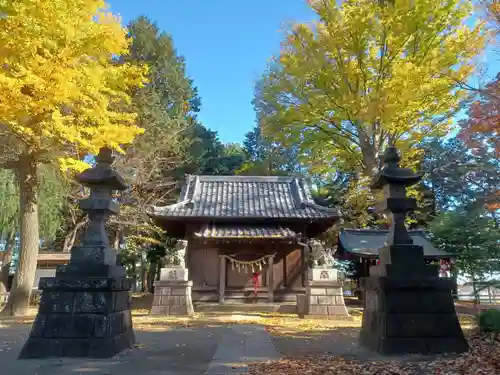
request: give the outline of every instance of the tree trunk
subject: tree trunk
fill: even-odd
[[[373,178],[378,171],[379,165],[379,152],[378,145],[374,144],[364,129],[358,127],[359,141],[362,156],[363,170],[363,174],[367,177]]]
[[[480,310],[480,297],[477,290],[477,286],[476,282],[475,273],[471,272],[472,284],[473,293],[474,297],[474,312],[476,316],[479,316]]]
[[[113,241],[113,247],[118,253],[120,250],[119,246],[120,248],[121,232],[121,228],[117,228],[114,232]]]
[[[154,292],[153,291],[153,285],[156,278],[156,276],[158,268],[158,264],[155,260],[155,262],[151,261],[150,264],[149,271],[147,277],[147,291],[150,293]]]
[[[157,266],[157,268],[155,278],[154,280],[157,281],[161,280],[160,279],[161,269],[163,268],[163,264],[161,260],[159,260]]]
[[[479,296],[477,291],[477,287],[475,279],[474,274],[472,274],[472,283],[473,295],[475,303],[479,303]]]
[[[141,291],[143,292],[147,292],[148,291],[147,274],[146,261],[145,263],[144,257],[145,256],[141,255],[141,271],[140,269],[141,274],[140,274],[142,289]]]
[[[3,252],[1,261],[0,270],[0,294],[4,294],[8,292],[8,283],[10,271],[10,268],[15,241],[15,235],[16,233],[14,229],[9,235],[6,241],[5,251]]]
[[[12,288],[6,305],[1,314],[5,316],[22,316],[28,314],[29,300],[35,277],[39,247],[38,206],[37,198],[39,185],[37,172],[38,166],[36,160],[30,155],[20,158],[18,169],[18,177],[20,197],[20,228],[19,235],[20,239],[19,258]]]
[[[63,248],[62,251],[65,252],[70,252],[74,244],[79,230],[87,223],[88,219],[86,217],[79,222],[78,222],[66,236],[63,244]]]
[[[132,288],[132,292],[136,292],[137,290],[137,273],[136,264],[137,260],[135,257],[131,265],[132,279],[133,283]]]

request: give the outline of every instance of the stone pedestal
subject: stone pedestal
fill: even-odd
[[[194,310],[191,297],[192,281],[178,280],[161,280],[156,282],[155,283],[153,305],[150,314],[153,315],[163,315],[186,316],[190,316],[194,315]]]
[[[135,338],[132,326],[131,307],[131,280],[123,277],[96,277],[92,278],[64,276],[64,271],[58,270],[55,278],[41,278],[39,288],[43,291],[38,312],[28,339],[21,351],[20,358],[69,357],[109,358],[122,351],[133,346]]]
[[[122,178],[110,167],[113,160],[110,149],[100,149],[96,166],[83,172],[76,178],[83,185],[91,188],[89,198],[80,201],[80,207],[87,212],[90,221],[81,244],[72,248],[70,261],[67,266],[59,266],[55,277],[41,278],[39,286],[42,292],[39,310],[28,339],[21,351],[20,358],[60,357],[77,357],[108,358],[133,345],[135,340],[130,309],[132,280],[126,278],[124,268],[117,264],[116,251],[109,247],[108,238],[105,227],[109,215],[118,213],[119,207],[111,198],[112,190],[122,190],[126,188]]]
[[[305,300],[307,307],[307,318],[316,318],[323,319],[344,317],[349,317],[347,309],[345,305],[342,288],[342,283],[338,281],[310,281],[306,287],[306,296]]]
[[[406,269],[399,265],[395,267],[389,264],[384,267],[372,267],[373,273],[370,277],[361,279],[361,286],[365,292],[363,322],[360,337],[360,343],[366,347],[384,354],[429,353],[460,353],[468,350],[468,345],[463,335],[456,312],[451,292],[454,284],[453,280],[438,277],[438,266],[423,264],[423,250],[421,246],[407,245],[393,245],[388,248],[381,250],[381,257],[383,252],[391,252],[414,260]]]
[[[309,270],[308,279],[305,296],[301,295],[297,296],[297,308],[299,317],[316,318],[324,319],[333,318],[350,318],[349,314],[345,305],[342,288],[342,282],[338,280],[338,273],[336,269],[324,267],[316,267]]]

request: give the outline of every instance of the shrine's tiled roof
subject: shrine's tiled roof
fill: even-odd
[[[363,229],[343,229],[339,236],[340,247],[350,253],[363,257],[378,257],[380,248],[384,247],[386,243],[386,240],[389,230]],[[408,230],[409,234],[415,245],[423,246],[424,252],[424,257],[431,258],[448,258],[452,255],[434,247],[423,230]]]
[[[218,238],[235,239],[242,238],[285,239],[291,239],[296,237],[296,233],[290,229],[282,226],[252,226],[230,225],[206,224],[201,227],[201,230],[197,231],[194,235],[201,238]]]
[[[163,207],[153,207],[149,212],[151,216],[158,218],[189,217],[196,218],[274,218],[309,219],[336,218],[339,214],[337,210],[320,206],[313,201],[310,190],[305,181],[300,178],[276,176],[221,176],[189,175],[182,190],[180,199],[178,203]]]

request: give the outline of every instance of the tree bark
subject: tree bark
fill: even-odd
[[[147,274],[147,270],[146,263],[143,256],[141,254],[141,261],[140,276],[142,288],[141,292],[146,292],[148,291]]]
[[[158,271],[158,262],[155,262],[151,261],[150,264],[149,271],[147,275],[147,291],[150,293],[154,292],[153,291],[153,285],[156,278],[156,275]]]
[[[363,172],[367,177],[373,178],[376,174],[378,170],[379,164],[379,152],[378,145],[372,143],[367,133],[362,128],[358,128],[359,140],[361,151],[362,156]]]
[[[39,184],[38,177],[38,165],[36,160],[30,154],[20,158],[19,165],[17,170],[20,196],[20,229],[19,234],[20,240],[19,259],[13,285],[6,305],[1,314],[5,316],[22,316],[28,314],[30,295],[32,291],[36,270],[39,247],[38,204],[37,200]]]
[[[137,273],[136,264],[137,260],[134,258],[132,263],[131,264],[132,279],[133,283],[132,288],[132,292],[136,292],[137,290]]]
[[[119,226],[114,232],[113,239],[112,243],[114,244],[112,246],[118,253],[120,250],[119,246],[120,248],[121,233],[121,229]]]
[[[161,270],[163,267],[161,260],[159,260],[157,266],[156,274],[154,279],[155,281],[159,281],[160,279]]]
[[[5,250],[2,255],[1,259],[0,274],[0,294],[4,294],[8,292],[8,282],[9,278],[12,255],[15,243],[15,234],[16,234],[15,230],[12,230],[8,237],[7,236]]]
[[[62,251],[65,252],[70,252],[74,244],[79,230],[87,223],[88,219],[86,217],[79,222],[78,222],[66,236],[63,244],[63,248]]]

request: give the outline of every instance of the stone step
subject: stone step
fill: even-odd
[[[244,303],[236,301],[226,300],[224,304],[202,302],[194,303],[194,308],[195,312],[204,313],[213,313],[217,314],[222,313],[247,312],[272,312],[289,313],[293,314],[297,312],[296,304],[286,303],[276,303],[272,304],[266,303]]]
[[[240,291],[228,291],[226,290],[224,294],[225,299],[246,300],[250,303],[254,301],[254,296],[253,292],[247,291],[244,292]],[[286,302],[296,302],[296,298],[297,294],[304,294],[300,293],[290,292],[286,293],[274,292],[274,299],[277,303]],[[264,292],[259,292],[257,297],[257,301],[267,302],[268,296],[268,291]]]

